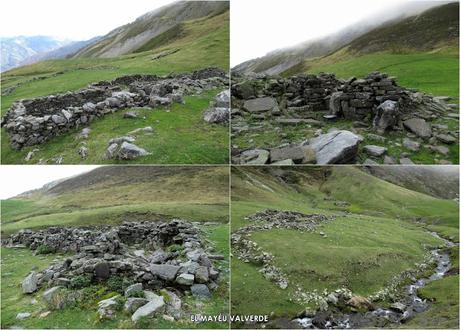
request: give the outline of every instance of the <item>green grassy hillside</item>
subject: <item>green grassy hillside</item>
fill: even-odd
[[[65,92],[78,89],[97,81],[111,79],[122,75],[139,73],[162,75],[172,73],[188,72],[205,67],[214,66],[227,70],[229,66],[229,11],[216,16],[185,22],[181,26],[182,34],[166,43],[160,42],[153,45],[144,51],[108,59],[86,58],[44,61],[5,72],[2,76],[2,95],[8,88],[15,88],[12,92],[2,97],[1,110],[3,115],[15,100]],[[80,159],[77,153],[76,131],[55,138],[43,145],[37,146],[40,150],[31,162],[35,164],[39,160],[62,155],[65,163],[104,163],[102,158],[109,139],[123,134],[139,127],[151,126],[157,131],[151,136],[140,137],[138,145],[154,153],[150,156],[135,161],[149,163],[209,163],[220,164],[228,162],[228,129],[222,126],[203,124],[202,114],[218,91],[211,91],[200,96],[185,98],[186,105],[173,105],[171,112],[139,110],[147,118],[134,121],[120,119],[124,111],[105,116],[92,124],[93,134],[88,141],[89,156],[87,160]],[[28,152],[36,147],[28,147],[18,152],[9,148],[9,138],[2,128],[2,163],[23,163]],[[161,58],[158,54],[170,54]]]
[[[228,169],[224,167],[195,168],[195,170],[177,170],[173,167],[167,173],[159,174],[162,168],[137,166],[135,167],[104,167],[59,184],[51,190],[46,192],[38,192],[26,198],[3,200],[1,204],[2,215],[1,219],[3,236],[24,228],[35,229],[54,225],[61,226],[72,226],[98,224],[116,224],[126,220],[152,220],[177,217],[198,221],[207,221],[228,222]],[[92,173],[103,178],[102,182],[87,179]],[[74,181],[87,182],[82,186],[73,186]],[[142,178],[135,181],[137,171]]]
[[[423,260],[427,248],[437,246],[441,242],[425,231],[424,227],[437,231],[458,241],[458,205],[454,202],[435,198],[403,188],[381,180],[353,167],[337,167],[325,168],[311,167],[300,169],[259,169],[247,167],[232,169],[232,231],[251,224],[244,218],[266,208],[333,215],[336,219],[319,227],[315,232],[302,232],[285,229],[276,229],[252,233],[251,237],[261,248],[275,256],[275,265],[283,271],[290,283],[284,291],[264,278],[255,264],[242,262],[236,258],[232,258],[232,313],[248,313],[271,314],[271,319],[284,317],[291,318],[307,307],[315,307],[314,303],[302,304],[294,300],[297,286],[308,292],[335,289],[345,287],[357,294],[366,296],[375,293],[388,285],[393,277],[405,270],[413,268],[414,264]],[[458,321],[458,314],[452,309],[445,314],[453,322]],[[444,290],[456,289],[451,282]],[[445,308],[450,301],[438,303]],[[319,230],[327,236],[318,235]],[[430,220],[436,221],[435,226]]]

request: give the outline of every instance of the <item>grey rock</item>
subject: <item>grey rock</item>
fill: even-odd
[[[174,280],[180,268],[181,267],[177,266],[164,264],[161,265],[153,264],[151,265],[150,266],[150,270],[153,275],[157,276],[163,280],[172,281]]]
[[[324,164],[347,163],[353,161],[357,155],[360,139],[358,136],[349,131],[341,130],[321,135],[311,140],[310,147],[315,151],[316,155],[317,164],[324,165]]]
[[[114,144],[119,144],[125,142],[127,142],[132,143],[136,141],[136,139],[134,136],[126,135],[128,136],[123,136],[115,138],[110,139],[108,143],[110,145],[116,143]]]
[[[27,312],[20,312],[22,313],[18,313],[16,316],[16,319],[21,320],[23,320],[29,318],[31,315],[31,313]]]
[[[56,305],[59,303],[56,298],[58,297],[59,293],[63,288],[62,286],[56,286],[46,290],[43,294],[43,298],[47,304],[57,307]]]
[[[229,122],[230,114],[230,110],[229,108],[217,107],[212,107],[214,108],[207,109],[204,113],[203,118],[205,122],[212,124],[224,124]]]
[[[403,304],[399,302],[396,302],[390,305],[390,307],[391,309],[396,311],[400,313],[403,313],[406,309],[406,305]]]
[[[270,154],[270,152],[266,150],[262,149],[255,149],[251,150],[247,150],[241,153],[241,161],[240,159],[241,164],[254,165],[261,165],[266,164],[269,158]]]
[[[137,283],[130,285],[125,291],[125,296],[128,297],[132,297],[132,296],[137,294],[143,291],[143,287],[142,283]]]
[[[412,118],[403,122],[404,127],[418,136],[425,139],[431,137],[432,133],[430,125],[423,119],[419,118]]]
[[[106,279],[110,277],[110,268],[108,263],[106,262],[100,262],[95,265],[94,270],[96,278],[102,279]]]
[[[392,165],[397,164],[396,160],[393,157],[386,155],[384,157],[383,163],[388,165]]]
[[[401,165],[414,165],[414,164],[411,159],[406,157],[401,157],[399,161]]]
[[[184,273],[177,276],[176,281],[178,284],[182,285],[186,285],[188,286],[193,285],[195,277],[194,275],[186,273]]]
[[[195,284],[191,286],[191,291],[193,296],[199,298],[209,298],[211,297],[211,293],[208,288],[205,284]]]
[[[156,296],[146,304],[137,309],[134,313],[131,318],[133,322],[137,322],[140,318],[145,317],[153,318],[154,317],[164,312],[165,308],[164,298],[160,296]]]
[[[390,100],[386,100],[386,101],[379,105],[376,110],[376,115],[373,120],[373,125],[376,130],[382,135],[386,130],[393,128],[397,123],[399,119],[399,110],[398,103]]]
[[[119,296],[118,295],[111,298],[103,300],[98,302],[98,310],[99,318],[102,319],[113,319],[116,315],[116,311],[118,307],[118,300]]]
[[[443,143],[448,144],[452,144],[456,142],[456,139],[450,135],[446,134],[440,134],[436,136],[437,139]]]
[[[364,152],[371,156],[378,157],[382,156],[387,152],[387,148],[379,146],[373,145],[367,145],[363,147]]]
[[[84,146],[81,146],[78,151],[78,153],[82,159],[86,159],[88,155],[88,148]]]
[[[448,148],[444,146],[429,146],[429,149],[437,153],[439,153],[445,156],[449,154],[449,148]]]
[[[135,159],[142,156],[150,155],[150,153],[146,151],[146,150],[135,145],[127,142],[123,142],[118,152],[118,158],[124,160],[130,160]]]
[[[197,283],[207,283],[209,280],[209,275],[208,268],[203,266],[199,266],[201,267],[198,267],[195,273],[195,279]]]
[[[377,162],[371,159],[367,158],[363,163],[363,165],[371,166],[378,165],[380,165]]]
[[[51,118],[54,123],[58,125],[63,124],[64,124],[68,121],[65,118],[59,115],[52,115]]]
[[[154,129],[150,126],[149,126],[142,128],[138,128],[128,133],[129,134],[146,133],[150,133],[154,132]]]
[[[271,165],[275,165],[284,166],[293,165],[295,164],[293,160],[291,159],[284,159],[286,160],[282,160],[271,163]]]
[[[215,106],[218,108],[229,108],[230,104],[230,92],[229,90],[225,90],[221,92],[215,97]]]
[[[244,102],[243,108],[252,113],[257,113],[271,111],[278,108],[278,106],[277,102],[274,98],[270,97],[262,97],[264,98],[259,98],[248,100]]]
[[[129,112],[124,113],[123,118],[132,119],[138,118],[139,116],[140,115],[136,112],[132,111],[127,111]]]
[[[23,294],[24,293],[31,293],[35,292],[38,288],[37,286],[38,280],[37,273],[34,271],[33,271],[23,280],[22,285]]]
[[[403,141],[403,145],[405,148],[410,150],[416,152],[420,150],[420,143],[417,142],[407,138],[404,138]]]
[[[150,301],[144,298],[128,298],[124,306],[124,310],[132,314],[133,313],[138,309],[143,306],[149,302]]]
[[[119,146],[117,143],[112,143],[114,144],[110,144],[106,150],[105,157],[105,159],[112,159],[114,158]]]

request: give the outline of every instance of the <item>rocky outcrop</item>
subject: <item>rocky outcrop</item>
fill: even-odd
[[[11,146],[17,150],[23,147],[43,143],[55,136],[60,135],[72,129],[87,125],[94,120],[122,108],[167,106],[174,102],[182,102],[182,96],[196,93],[213,88],[220,88],[228,85],[228,79],[222,70],[214,68],[208,68],[188,74],[180,74],[161,77],[154,75],[135,75],[123,76],[110,81],[100,81],[78,91],[18,101],[13,104],[2,119],[2,123],[11,138]]]

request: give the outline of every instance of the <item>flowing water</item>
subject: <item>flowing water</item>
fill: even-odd
[[[310,317],[299,318],[292,320],[293,324],[301,328],[305,328],[309,329],[316,328],[327,328],[346,329],[353,328],[394,326],[412,317],[416,314],[424,311],[429,308],[429,302],[417,295],[417,290],[423,287],[430,282],[441,279],[451,267],[451,262],[449,254],[445,248],[454,246],[457,244],[440,237],[436,232],[430,232],[430,234],[436,237],[444,242],[444,247],[433,250],[431,252],[437,263],[434,273],[427,278],[418,279],[413,283],[404,287],[403,297],[398,301],[402,308],[399,310],[394,309],[378,308],[372,312],[360,313],[319,312],[314,317]]]

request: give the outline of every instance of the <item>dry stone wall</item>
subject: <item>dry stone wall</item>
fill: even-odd
[[[163,77],[152,75],[133,75],[123,76],[110,81],[102,81],[77,91],[25,100],[21,100],[14,103],[2,119],[2,126],[5,126],[11,140],[11,146],[17,150],[23,147],[43,143],[55,136],[60,135],[72,129],[87,125],[94,120],[121,108],[136,107],[148,107],[167,106],[174,102],[182,102],[182,96],[196,93],[213,88],[220,88],[228,85],[228,78],[225,72],[216,68],[208,68],[187,74],[180,74]]]

